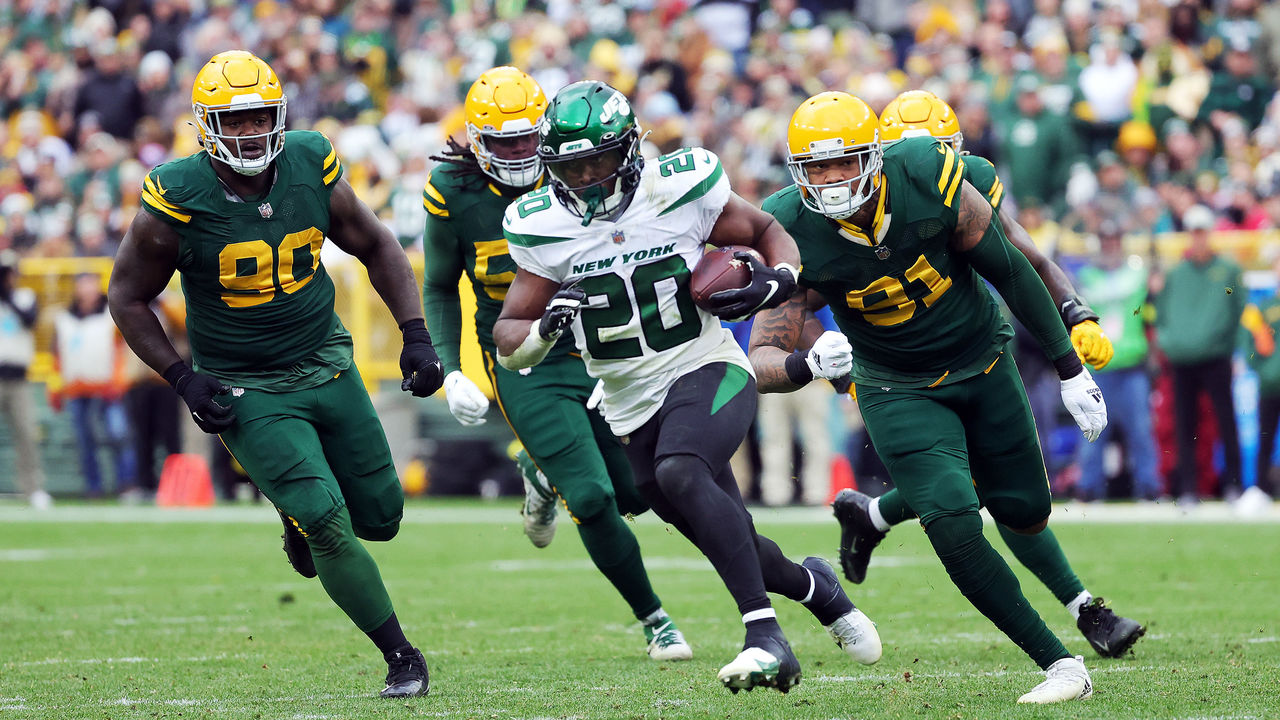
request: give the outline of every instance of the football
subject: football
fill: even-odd
[[[763,262],[763,257],[751,247],[734,245],[713,248],[707,251],[693,270],[690,282],[690,290],[695,303],[700,307],[707,309],[705,304],[712,294],[726,290],[741,289],[750,284],[751,272],[748,263],[734,259],[734,253],[742,251],[748,252]]]

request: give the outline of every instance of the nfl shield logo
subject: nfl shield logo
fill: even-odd
[[[890,255],[890,249],[884,245],[880,245],[875,248],[874,252],[878,259],[883,260],[887,259]]]
[[[616,244],[621,244],[625,242],[625,236],[623,230],[614,230],[611,235],[612,241]]]
[[[273,213],[273,209],[269,202],[265,202],[258,206],[259,213],[263,219],[268,219],[272,217]]]

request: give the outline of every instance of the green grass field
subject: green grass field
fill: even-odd
[[[768,690],[732,695],[717,684],[714,673],[738,651],[743,631],[732,601],[707,562],[685,539],[649,516],[635,522],[655,586],[696,651],[693,662],[659,665],[644,655],[642,633],[610,586],[593,570],[572,528],[564,521],[552,546],[538,551],[521,534],[516,500],[412,502],[397,540],[373,546],[406,632],[427,654],[433,686],[429,697],[397,702],[376,699],[385,668],[375,649],[328,600],[318,583],[293,574],[280,551],[278,523],[270,507],[245,505],[197,512],[64,504],[43,515],[11,502],[0,507],[0,718],[481,718],[806,718],[1271,718],[1280,716],[1280,515],[1244,524],[1210,508],[1183,519],[1171,507],[1083,509],[1097,522],[1077,522],[1080,506],[1058,506],[1053,525],[1088,588],[1149,627],[1132,656],[1106,661],[1092,654],[1062,607],[1023,568],[1017,568],[1027,595],[1072,650],[1085,655],[1097,689],[1090,701],[1043,707],[1016,706],[1015,699],[1040,680],[1031,662],[968,605],[951,584],[917,525],[901,525],[881,545],[864,586],[845,585],[858,605],[876,621],[886,649],[881,663],[867,668],[850,661],[798,604],[778,598],[779,617],[803,666],[804,682],[787,695]],[[837,529],[827,510],[755,511],[759,528],[796,560],[813,553],[835,559]]]

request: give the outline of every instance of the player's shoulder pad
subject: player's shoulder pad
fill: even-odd
[[[722,181],[727,189],[728,181],[718,157],[712,151],[699,147],[679,149],[647,162],[642,184],[655,207],[661,208],[658,212],[659,216],[668,214],[688,204],[708,196]]]
[[[789,228],[802,217],[801,213],[806,211],[801,199],[800,188],[794,184],[775,192],[762,202],[762,210],[771,215],[785,228]]]
[[[318,173],[323,185],[331,189],[343,175],[343,167],[334,147],[328,137],[320,131],[286,131],[284,151],[295,167],[308,174]]]
[[[955,210],[960,188],[965,177],[965,164],[958,153],[947,144],[933,138],[921,136],[904,139],[891,145],[884,153],[885,173],[896,172],[904,176],[912,187],[927,198],[940,199],[946,207]]]
[[[965,179],[987,198],[991,205],[998,210],[1004,197],[1004,187],[998,176],[996,169],[990,161],[983,157],[967,153],[961,153],[961,159],[965,166]]]
[[[517,198],[506,207],[503,218],[503,232],[510,246],[530,248],[572,240],[580,230],[580,219],[567,211],[553,195],[551,185],[548,183]]]
[[[479,192],[490,193],[486,177],[486,182],[476,185],[474,176],[468,177],[461,175],[464,171],[452,162],[441,162],[430,171],[423,188],[423,206],[427,213],[439,219],[448,220],[454,215],[460,215],[476,196]]]
[[[185,225],[191,222],[194,207],[201,192],[212,180],[212,169],[207,167],[206,152],[202,150],[189,156],[172,160],[153,168],[144,178],[141,195],[142,207],[161,220],[174,225]]]

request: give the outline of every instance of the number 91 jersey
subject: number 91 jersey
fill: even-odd
[[[696,307],[688,290],[691,271],[703,254],[707,237],[730,197],[730,187],[717,156],[703,148],[682,149],[646,163],[632,203],[612,222],[596,219],[586,226],[555,199],[549,186],[524,195],[507,208],[503,225],[511,256],[522,269],[561,284],[576,283],[589,297],[573,327],[576,344],[582,352],[590,375],[604,380],[606,416],[615,435],[630,434],[659,409],[671,385],[681,376],[710,363],[731,362],[751,371],[744,354],[716,317]]]
[[[180,237],[178,264],[188,308],[188,332],[196,366],[226,381],[244,374],[289,367],[315,353],[342,326],[334,310],[334,286],[320,261],[320,250],[329,227],[331,191],[342,175],[342,167],[329,140],[319,132],[287,131],[284,150],[274,161],[275,182],[265,198],[242,202],[232,200],[217,177],[208,155],[204,151],[160,165],[145,177],[141,207],[173,228]]]

